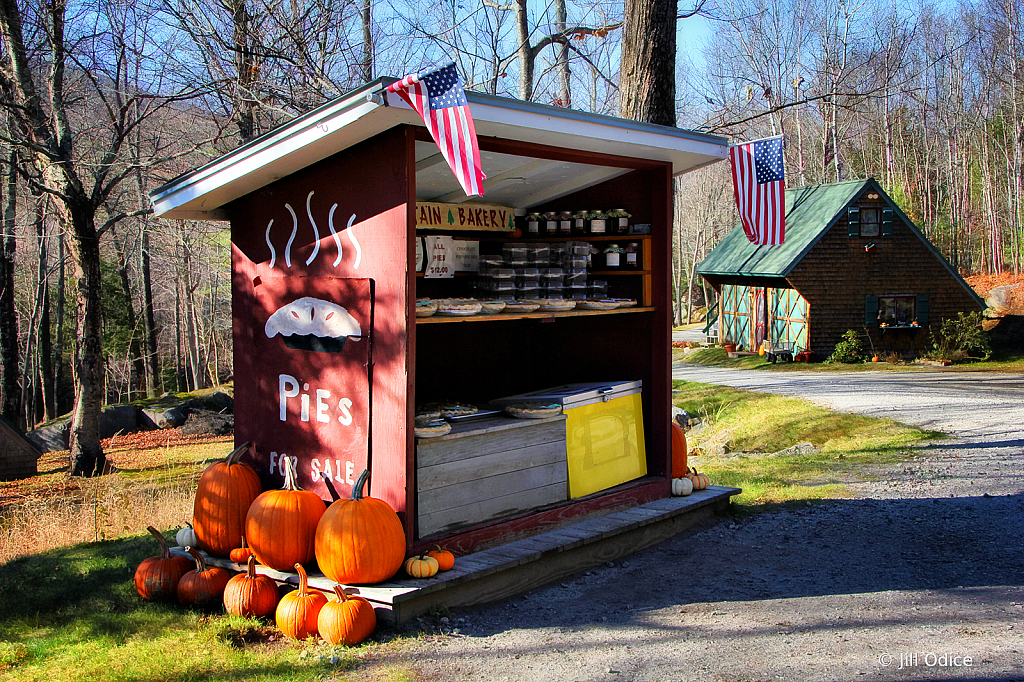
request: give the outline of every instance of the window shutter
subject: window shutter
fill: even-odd
[[[860,208],[855,206],[848,207],[848,237],[860,237]]]
[[[893,224],[894,212],[892,208],[882,208],[881,237],[893,237]]]
[[[865,310],[865,325],[868,327],[878,327],[878,296],[868,295],[866,297]]]
[[[926,293],[925,295],[918,295],[916,303],[916,318],[919,325],[923,326],[927,326],[929,322],[929,297]]]

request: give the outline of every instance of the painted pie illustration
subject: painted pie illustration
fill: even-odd
[[[281,307],[271,315],[264,327],[268,339],[280,334],[287,347],[298,350],[338,353],[342,351],[348,338],[361,339],[361,328],[353,316],[343,307],[332,302],[310,297],[303,297]]]

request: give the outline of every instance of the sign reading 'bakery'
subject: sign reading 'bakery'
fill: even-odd
[[[511,207],[492,205],[470,204],[423,203],[417,202],[416,207],[416,229],[427,229],[490,231],[511,231],[515,228],[514,211]]]
[[[326,478],[339,494],[349,492],[360,472],[367,467],[370,411],[368,369],[370,365],[373,294],[372,280],[326,277],[263,277],[254,282],[255,302],[253,335],[258,403],[257,433],[252,436],[267,477],[282,477],[285,458],[296,457],[299,486],[328,498]]]

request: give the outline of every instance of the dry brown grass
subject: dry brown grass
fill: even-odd
[[[40,473],[32,478],[3,484],[0,488],[0,565],[20,556],[81,543],[141,534],[149,524],[162,530],[178,528],[191,519],[196,482],[209,461],[227,455],[231,439],[218,438],[149,448],[109,448],[106,454],[115,467],[115,473],[91,479],[67,478],[67,453],[47,453],[39,462]]]

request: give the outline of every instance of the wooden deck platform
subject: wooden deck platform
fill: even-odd
[[[579,523],[457,558],[453,568],[429,579],[397,579],[369,586],[354,586],[345,591],[364,597],[374,605],[378,619],[393,623],[402,623],[438,607],[448,608],[486,603],[518,594],[608,561],[617,559],[674,536],[694,524],[727,510],[732,496],[741,492],[736,488],[711,486],[686,497],[665,498],[637,507],[586,520]],[[257,571],[283,583],[298,583],[297,574],[280,572],[257,565]],[[321,574],[310,573],[309,585],[331,594],[335,583]],[[226,559],[207,557],[208,563],[237,571],[245,568]]]

